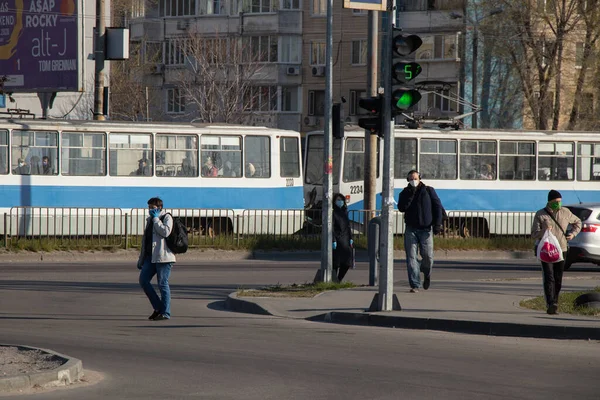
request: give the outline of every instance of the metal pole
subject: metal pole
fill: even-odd
[[[95,30],[96,43],[94,55],[95,55],[95,81],[94,104],[94,120],[106,120],[103,113],[104,89],[104,68],[105,62],[104,58],[105,42],[105,0],[96,0],[96,32]]]
[[[377,144],[379,139],[377,135],[373,135],[367,130],[365,130],[365,140],[366,148],[364,165],[365,165],[364,188],[364,210],[376,210],[376,195],[377,191],[376,184],[377,158]],[[369,19],[368,24],[368,64],[367,85],[370,97],[378,97],[378,70],[379,66],[378,59],[378,24],[379,12],[375,11],[369,11],[368,14]],[[373,213],[366,213],[365,223],[374,217]]]
[[[380,249],[381,271],[379,282],[378,310],[383,311],[391,311],[393,307],[393,218],[394,196],[394,186],[393,182],[394,176],[393,166],[394,152],[394,131],[391,121],[391,89],[392,85],[391,78],[391,43],[393,31],[393,0],[388,0],[388,16],[386,29],[387,33],[383,43],[384,50],[382,60],[383,70],[384,102],[383,111],[383,127],[384,147],[383,164],[382,217],[380,237]]]
[[[332,58],[333,40],[332,36],[333,16],[333,0],[328,0],[327,5],[326,54],[326,76],[325,99],[324,159],[324,182],[322,208],[322,222],[321,264],[320,275],[316,279],[325,282],[330,282],[332,278],[332,205],[331,201],[332,195],[332,174],[333,170],[332,145],[332,122],[331,118],[332,100]]]
[[[477,94],[478,66],[478,30],[477,26],[473,25],[473,34],[472,71],[472,104],[478,104],[477,98]],[[472,128],[478,128],[478,117],[477,113],[474,113],[471,118],[472,118]]]

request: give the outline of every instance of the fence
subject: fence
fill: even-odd
[[[116,248],[140,247],[148,215],[148,209],[80,208],[13,207],[4,216],[2,231],[5,246],[9,247],[24,239],[62,246],[78,246],[93,245]],[[238,247],[267,240],[273,248],[300,245],[319,248],[321,229],[321,210],[249,210],[237,211],[229,209],[169,209],[170,213],[175,217],[181,218],[188,229],[190,248],[213,247]],[[534,214],[530,212],[495,212],[451,211],[444,223],[443,235],[447,237],[473,238],[514,237],[528,239]],[[356,241],[366,235],[367,221],[382,213],[378,210],[350,210],[349,216]],[[404,233],[404,214],[393,212],[393,231],[397,236]]]

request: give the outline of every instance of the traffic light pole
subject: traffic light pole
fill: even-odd
[[[384,147],[383,164],[382,217],[380,239],[380,249],[381,271],[379,282],[379,294],[377,304],[379,311],[391,311],[400,307],[394,307],[393,280],[393,236],[394,184],[394,171],[393,167],[394,153],[394,130],[391,122],[392,116],[391,110],[392,98],[392,80],[391,76],[392,58],[393,18],[393,0],[388,0],[386,35],[383,46],[384,50],[382,56],[384,97],[382,111]]]
[[[332,121],[331,117],[332,111],[332,58],[333,40],[332,36],[333,14],[333,0],[327,0],[326,54],[326,76],[325,101],[324,158],[324,174],[322,208],[322,220],[321,267],[317,274],[315,281],[328,282],[332,281],[332,244],[333,240],[332,223],[332,212],[333,182],[332,178],[333,168],[332,147]]]

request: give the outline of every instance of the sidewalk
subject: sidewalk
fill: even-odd
[[[411,329],[420,329],[488,335],[562,339],[585,339],[600,340],[600,317],[589,317],[566,314],[550,315],[543,312],[518,307],[521,300],[543,295],[541,278],[519,280],[433,281],[430,290],[410,294],[407,287],[395,286],[394,291],[401,305],[402,311],[367,312],[378,287],[366,287],[326,292],[312,298],[292,298],[238,297],[236,293],[231,293],[226,301],[226,307],[233,311],[325,322]],[[564,276],[563,291],[585,291],[600,286],[600,277],[592,279]]]

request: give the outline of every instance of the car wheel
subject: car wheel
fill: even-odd
[[[589,292],[591,293],[586,293],[576,298],[575,303],[576,306],[583,307],[596,308],[600,308],[600,292]]]

